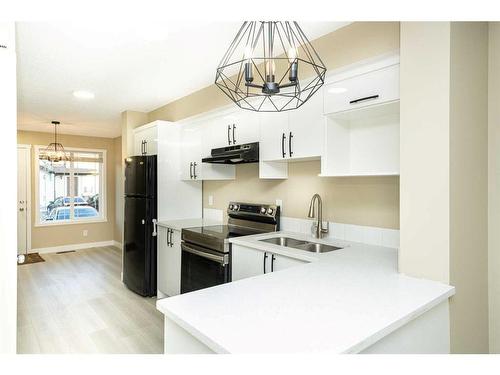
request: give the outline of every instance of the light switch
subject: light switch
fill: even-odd
[[[280,208],[281,213],[283,213],[283,203],[282,199],[276,199],[276,206],[279,206]]]
[[[213,204],[213,197],[214,196],[210,195],[208,197],[208,202],[209,206],[212,206]]]
[[[82,233],[84,237],[87,237],[88,235],[88,230],[83,230],[83,233]]]

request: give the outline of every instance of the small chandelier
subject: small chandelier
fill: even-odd
[[[242,26],[221,61],[217,69],[215,83],[233,102],[243,109],[265,112],[277,112],[296,109],[306,102],[324,83],[326,68],[316,51],[299,26],[297,22],[265,21],[246,21]],[[299,71],[303,77],[309,77],[299,81]]]
[[[54,125],[54,142],[50,143],[40,154],[40,159],[49,161],[52,163],[57,163],[71,160],[70,154],[66,152],[62,144],[58,143],[57,136],[57,126],[61,123],[58,121],[54,121],[50,122]]]

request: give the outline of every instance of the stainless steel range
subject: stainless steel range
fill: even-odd
[[[228,219],[228,225],[221,225],[187,228],[182,230],[181,293],[185,293],[225,283],[231,282],[231,246],[228,239],[236,237],[271,232],[279,230],[280,212],[279,207],[273,205],[230,202],[227,209]]]

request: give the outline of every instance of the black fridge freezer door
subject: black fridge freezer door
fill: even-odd
[[[154,198],[156,197],[157,181],[157,158],[155,154],[151,156],[133,156],[125,159],[125,185],[124,190],[125,196],[134,196]]]
[[[129,289],[143,296],[152,296],[156,295],[156,237],[153,237],[153,227],[151,215],[154,211],[155,200],[142,198],[126,197],[125,200],[124,224],[123,269],[123,280]]]

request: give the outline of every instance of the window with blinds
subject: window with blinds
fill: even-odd
[[[36,198],[37,220],[38,225],[60,224],[90,221],[102,221],[106,219],[105,210],[106,206],[105,187],[106,165],[105,161],[106,155],[106,150],[66,149],[70,156],[70,160],[53,163],[43,157],[44,146],[36,146],[35,151],[37,190]]]

